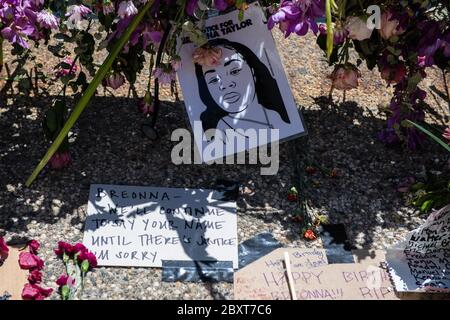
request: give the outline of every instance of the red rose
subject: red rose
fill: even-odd
[[[291,193],[292,194],[288,194],[287,200],[290,202],[296,202],[298,199],[297,194]]]
[[[57,279],[56,284],[59,286],[63,286],[67,285],[70,286],[74,286],[76,280],[67,275],[63,274]]]
[[[22,298],[25,300],[43,300],[48,297],[50,296],[53,291],[53,289],[49,288],[50,289],[45,289],[35,284],[26,284],[23,289],[22,294]]]
[[[304,238],[308,240],[316,240],[317,238],[313,230],[309,229],[304,233]]]
[[[39,283],[42,281],[42,273],[37,269],[35,269],[31,271],[28,277],[28,280],[30,284],[34,284]]]
[[[9,251],[9,249],[4,240],[3,237],[0,237],[0,260],[4,260],[8,257]]]
[[[317,171],[317,169],[315,167],[309,166],[305,168],[306,173],[312,175],[314,175]]]
[[[36,254],[37,254],[38,251],[40,247],[40,243],[39,242],[35,240],[32,240],[28,242],[28,246],[31,253]]]
[[[81,252],[78,256],[78,260],[80,264],[81,263],[86,260],[88,261],[90,267],[93,268],[97,267],[97,261],[96,256],[92,253],[86,250],[86,251]]]
[[[40,270],[43,268],[44,264],[43,260],[41,259],[37,256],[29,252],[21,252],[19,256],[19,264],[21,268],[27,270],[36,269]]]
[[[330,177],[335,178],[337,178],[339,175],[339,173],[337,169],[335,167],[330,173]]]

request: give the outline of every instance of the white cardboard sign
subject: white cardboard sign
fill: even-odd
[[[440,210],[435,212],[430,215],[425,224],[408,234],[405,240],[388,249],[387,251],[386,258],[391,276],[398,292],[450,292],[450,204]]]
[[[193,62],[193,54],[197,47],[186,37],[180,39],[179,43],[182,66],[178,73],[186,108],[195,137],[195,142],[202,158],[203,162],[208,162],[272,143],[293,138],[307,133],[300,116],[272,35],[268,28],[265,14],[257,2],[250,4],[241,21],[237,10],[207,19],[204,30],[210,45],[221,50],[222,56],[217,65],[208,67]],[[207,131],[213,131],[208,135]]]
[[[234,268],[238,267],[237,252],[237,231],[236,202],[223,201],[223,193],[218,191],[202,189],[185,189],[91,184],[83,242],[96,256],[100,266],[121,266],[162,267],[162,260],[219,261],[233,261]]]

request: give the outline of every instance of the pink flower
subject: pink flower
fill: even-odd
[[[9,249],[3,237],[0,237],[0,260],[6,260],[6,257],[7,259],[9,253]]]
[[[443,137],[448,140],[450,140],[450,124],[446,129],[443,134]],[[448,144],[450,145],[450,141]]]
[[[79,243],[72,245],[68,243],[59,240],[58,244],[58,248],[54,250],[55,254],[57,255],[61,255],[65,254],[69,256],[72,256],[79,252],[87,251],[87,249],[83,244]]]
[[[138,108],[139,112],[145,114],[152,114],[154,111],[154,103],[150,103],[150,104],[147,103],[143,100],[142,99],[139,103]]]
[[[87,248],[81,243],[76,243],[73,247],[74,252],[76,253],[80,252],[87,251]]]
[[[59,64],[59,69],[56,70],[56,77],[59,78],[63,76],[69,75],[69,73],[73,75],[77,73],[78,67],[76,64],[73,64],[73,60],[69,57],[66,57],[63,62],[65,64]],[[71,68],[72,64],[74,66]]]
[[[43,300],[48,297],[50,296],[53,291],[53,289],[49,288],[50,289],[45,289],[35,284],[26,284],[23,289],[22,294],[22,298],[25,300]]]
[[[43,10],[38,13],[37,14],[37,21],[42,28],[53,29],[57,29],[59,23],[58,19],[51,11],[47,10]]]
[[[367,26],[367,22],[361,18],[359,17],[349,17],[346,21],[345,28],[348,32],[348,37],[355,40],[362,41],[371,37],[373,30],[368,28]]]
[[[55,254],[58,255],[63,255],[64,253],[68,255],[72,255],[74,252],[74,247],[68,243],[61,241],[59,241],[58,244],[58,248],[54,250]]]
[[[28,246],[31,253],[36,254],[37,254],[40,247],[40,243],[39,242],[35,240],[32,240],[28,242]]]
[[[330,78],[332,81],[332,87],[341,90],[349,90],[358,87],[358,80],[361,76],[359,70],[354,66],[350,64],[345,65],[337,65],[334,70],[330,76]]]
[[[397,19],[393,19],[393,14],[390,10],[383,12],[383,13],[381,17],[381,28],[379,31],[382,38],[387,40],[393,36],[402,34],[405,30],[401,28],[399,28],[399,22]]]
[[[406,67],[401,63],[395,65],[391,65],[387,64],[381,68],[381,77],[389,84],[396,84],[403,80],[406,75],[407,71]]]
[[[107,3],[103,2],[102,6],[102,10],[104,15],[109,15],[107,14],[113,13],[115,12],[115,8],[113,3],[111,2]]]
[[[115,90],[117,89],[125,83],[125,79],[123,75],[119,73],[113,73],[108,76],[105,81],[106,86],[110,87]]]
[[[28,277],[28,280],[30,284],[36,284],[41,282],[42,280],[42,273],[37,269],[35,269],[31,271]]]
[[[134,15],[138,13],[138,11],[137,9],[131,0],[127,0],[129,1],[123,1],[119,4],[118,15],[118,16],[122,18],[122,19],[127,18]]]
[[[67,8],[66,18],[67,16],[67,20],[69,24],[75,24],[79,22],[92,12],[89,8],[83,5],[72,5]]]
[[[212,67],[217,65],[219,63],[222,56],[222,50],[219,48],[206,48],[200,47],[196,49],[195,50],[192,57],[193,57],[193,62],[202,66],[208,67]]]
[[[164,68],[158,67],[154,70],[153,74],[158,80],[160,84],[165,85],[172,84],[170,83],[176,79],[175,74],[175,72],[170,68]]]
[[[57,279],[56,284],[59,286],[66,286],[64,285],[70,286],[74,286],[75,284],[75,279],[74,279],[67,275],[63,274]]]
[[[89,265],[89,267],[93,268],[97,267],[97,261],[96,256],[92,253],[86,250],[81,252],[80,253],[77,258],[79,263],[83,263],[83,261],[88,261]]]
[[[38,270],[42,270],[44,266],[44,262],[42,259],[35,255],[29,252],[21,252],[19,255],[19,264],[21,268],[21,269],[30,270],[36,269]]]
[[[70,165],[71,163],[71,159],[70,154],[67,150],[62,152],[57,152],[53,155],[49,161],[49,164],[51,168],[56,170],[64,168]]]

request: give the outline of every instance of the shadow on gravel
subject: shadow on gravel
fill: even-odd
[[[260,176],[260,165],[191,165],[175,166],[170,159],[170,151],[176,143],[169,140],[171,132],[180,127],[187,128],[187,117],[182,103],[163,103],[157,126],[160,136],[160,141],[151,142],[141,134],[141,124],[145,121],[144,116],[137,113],[137,99],[101,97],[94,98],[79,120],[71,135],[73,166],[63,171],[44,170],[31,188],[25,188],[23,184],[48,147],[41,128],[41,122],[44,112],[52,104],[50,98],[21,99],[21,103],[10,106],[0,114],[0,215],[0,235],[6,231],[19,232],[27,230],[27,219],[52,224],[69,214],[73,226],[84,222],[90,183],[142,185],[167,187],[216,188],[215,181],[221,179],[238,182],[241,187],[238,203],[240,217],[251,214],[268,222],[278,221],[287,232],[288,240],[299,239],[299,227],[288,218],[291,210],[286,201],[287,191],[295,178],[294,165],[300,156],[292,153],[292,145],[300,140],[283,143],[280,147],[280,170],[277,176]],[[423,150],[417,153],[410,153],[399,148],[387,148],[377,140],[377,135],[385,122],[372,114],[362,113],[362,109],[352,102],[332,105],[325,96],[315,99],[318,106],[304,112],[304,116],[309,132],[309,155],[324,167],[339,169],[339,178],[335,179],[319,174],[308,178],[315,186],[307,190],[314,207],[328,213],[332,222],[345,224],[351,242],[358,240],[365,246],[370,246],[374,240],[373,235],[376,229],[400,226],[413,229],[407,216],[397,214],[406,211],[403,198],[396,191],[396,186],[404,177],[421,173],[425,167],[438,167],[448,160],[448,156],[432,143],[428,143]],[[269,218],[265,213],[267,203],[278,213]],[[253,192],[245,193],[246,187]],[[32,113],[33,106],[38,114]]]

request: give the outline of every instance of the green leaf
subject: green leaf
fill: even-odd
[[[405,123],[415,126],[416,128],[420,130],[431,138],[445,149],[449,152],[450,152],[450,146],[436,136],[426,129],[418,124],[415,123],[409,120],[405,120],[402,124]]]

